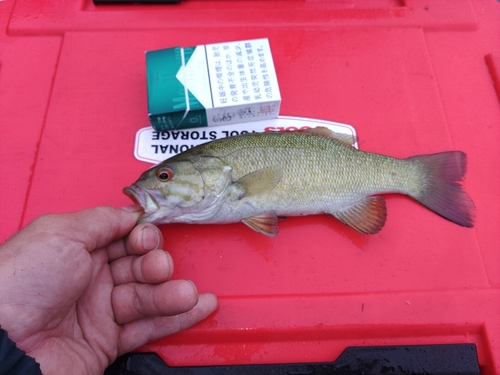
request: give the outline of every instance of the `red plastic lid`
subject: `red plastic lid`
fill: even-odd
[[[173,6],[120,5],[96,6],[90,0],[60,2],[21,0],[0,2],[0,140],[1,240],[41,213],[76,210],[98,205],[129,205],[129,199],[120,192],[149,165],[133,157],[134,137],[138,129],[148,125],[144,51],[162,48],[265,37],[269,38],[282,96],[281,114],[350,123],[357,129],[360,149],[400,157],[457,149],[468,153],[468,170],[464,186],[477,205],[475,229],[462,228],[439,217],[405,196],[387,196],[388,220],[381,233],[371,236],[358,234],[329,216],[290,218],[281,223],[279,236],[271,240],[239,224],[213,226],[163,225],[166,248],[176,261],[175,277],[193,279],[200,292],[212,291],[220,297],[220,309],[206,320],[191,329],[144,346],[143,351],[156,351],[169,365],[193,365],[324,361],[334,360],[347,346],[475,343],[484,374],[500,373],[500,255],[498,243],[500,174],[499,163],[500,3],[492,0],[446,2],[373,0],[332,2],[318,1],[189,1]]]

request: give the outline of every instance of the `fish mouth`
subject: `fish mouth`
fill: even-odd
[[[160,206],[154,197],[148,192],[135,184],[134,184],[130,186],[123,189],[123,193],[133,200],[133,202],[141,206],[144,210],[146,215],[147,214],[157,211],[160,207]]]

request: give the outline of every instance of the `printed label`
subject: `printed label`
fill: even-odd
[[[219,107],[233,106],[237,105],[275,101],[280,101],[280,94],[268,39],[251,40],[234,42],[211,44],[205,45],[214,106]]]
[[[156,164],[177,154],[188,150],[197,145],[218,139],[255,132],[278,131],[293,131],[319,127],[326,127],[335,132],[351,136],[354,141],[356,140],[356,134],[355,130],[352,126],[340,123],[306,118],[283,116],[277,118],[234,125],[225,125],[208,128],[198,128],[181,130],[157,131],[150,127],[146,127],[138,130],[135,140],[134,155],[136,159],[146,162]],[[357,142],[354,142],[354,146],[357,147]]]

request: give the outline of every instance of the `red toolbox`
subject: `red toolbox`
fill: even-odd
[[[347,347],[447,344],[475,344],[481,373],[500,374],[500,166],[500,2],[493,0],[428,1],[420,0],[372,0],[208,1],[186,0],[176,5],[96,5],[91,1],[0,0],[0,186],[0,241],[42,213],[77,210],[98,205],[126,205],[131,202],[121,191],[151,165],[133,158],[135,132],[148,124],[144,51],[164,48],[268,37],[282,95],[281,114],[344,122],[356,128],[360,149],[400,157],[458,149],[468,153],[468,168],[464,187],[476,204],[476,220],[474,229],[462,228],[439,217],[405,196],[387,196],[388,220],[380,234],[363,236],[327,215],[290,218],[280,224],[281,233],[271,240],[241,225],[165,225],[161,227],[177,268],[174,277],[194,280],[200,292],[212,291],[220,297],[219,311],[190,329],[147,345],[140,351],[157,353],[169,366],[189,366],[323,362],[336,360]]]

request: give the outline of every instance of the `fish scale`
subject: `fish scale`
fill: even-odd
[[[383,155],[360,151],[352,147],[353,140],[324,128],[317,128],[303,131],[247,134],[206,143],[166,160],[142,174],[138,181],[123,191],[143,206],[145,212],[141,220],[156,223],[228,223],[241,221],[257,231],[270,236],[278,234],[277,216],[294,216],[327,213],[362,233],[377,233],[383,226],[387,217],[385,203],[380,194],[397,193],[408,195],[442,216],[462,226],[472,227],[474,204],[461,187],[466,163],[466,155],[459,151],[450,151],[437,154],[416,156],[406,159],[398,159]],[[158,181],[159,177],[170,176],[166,181]],[[179,196],[187,197],[182,202]],[[193,181],[191,186],[185,181]]]

